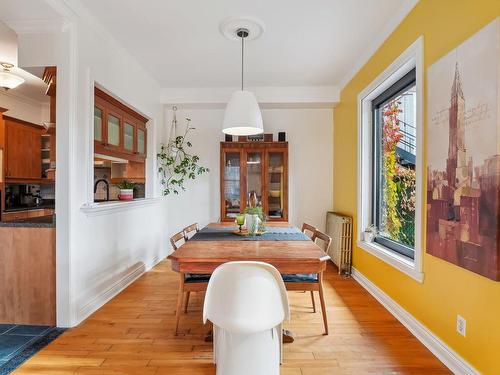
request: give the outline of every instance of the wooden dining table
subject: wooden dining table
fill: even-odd
[[[314,273],[321,274],[326,268],[327,262],[330,258],[317,244],[310,240],[246,240],[205,240],[201,241],[189,240],[168,257],[171,261],[171,266],[174,271],[181,273],[210,274],[221,264],[233,261],[259,261],[269,263],[275,267],[283,274],[309,274]],[[213,228],[229,228],[234,227],[235,223],[212,223],[207,226]],[[294,227],[288,223],[276,223],[267,223],[268,226],[284,228]]]

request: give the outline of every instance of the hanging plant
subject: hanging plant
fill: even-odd
[[[193,180],[198,176],[203,174],[209,172],[209,169],[198,164],[200,157],[192,154],[188,151],[192,147],[192,143],[188,139],[189,132],[196,129],[190,126],[191,119],[186,118],[186,129],[183,135],[177,137],[175,133],[177,123],[175,113],[176,108],[174,106],[174,116],[172,124],[172,134],[168,143],[161,145],[160,151],[157,155],[158,165],[158,170],[163,188],[163,195],[168,195],[172,193],[177,194],[181,191],[186,191],[185,184],[188,180]]]

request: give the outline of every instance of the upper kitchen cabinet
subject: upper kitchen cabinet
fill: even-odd
[[[4,174],[6,179],[41,179],[42,172],[41,169],[41,140],[44,129],[41,127],[31,123],[6,116],[4,116],[5,124],[5,153]]]
[[[145,161],[147,146],[146,125],[147,119],[108,94],[95,87],[94,114],[94,141],[95,153],[98,154],[134,161]]]

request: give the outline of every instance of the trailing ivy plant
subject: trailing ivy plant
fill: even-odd
[[[176,194],[186,190],[185,185],[186,181],[193,180],[198,176],[203,174],[209,172],[209,169],[198,164],[200,157],[192,154],[188,151],[192,147],[192,143],[188,139],[188,133],[196,128],[190,126],[191,119],[186,118],[186,128],[184,135],[171,137],[167,144],[162,144],[160,151],[157,155],[158,165],[158,170],[163,188],[163,195]],[[175,131],[176,120],[174,116],[173,126]]]

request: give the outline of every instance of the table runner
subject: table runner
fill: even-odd
[[[264,234],[255,236],[242,236],[232,233],[238,229],[238,227],[227,227],[223,228],[205,227],[195,234],[189,241],[307,241],[311,239],[297,228],[293,227],[286,228],[274,227],[266,227],[266,231]]]

